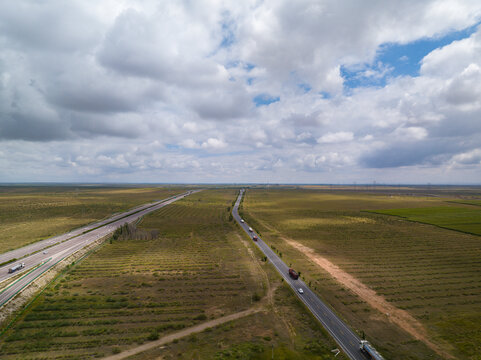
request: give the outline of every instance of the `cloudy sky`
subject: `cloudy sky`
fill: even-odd
[[[19,0],[0,2],[0,182],[40,181],[77,182],[220,182],[345,183],[481,183],[481,0],[400,1],[316,0],[235,1],[63,0]]]

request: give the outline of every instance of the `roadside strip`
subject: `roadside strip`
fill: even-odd
[[[261,238],[246,222],[242,222],[238,212],[238,208],[245,190],[241,190],[237,200],[232,211],[233,216],[240,226],[250,237],[257,236],[257,240],[254,242],[257,246],[266,256],[286,282],[291,287],[295,294],[304,304],[314,316],[330,334],[348,357],[353,360],[365,360],[366,358],[359,348],[360,338],[334,313],[332,309],[319,299],[319,297],[300,279],[294,280],[288,276],[288,272],[289,268],[281,259]],[[303,290],[302,294],[299,289]]]

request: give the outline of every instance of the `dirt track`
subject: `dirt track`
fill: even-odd
[[[371,306],[384,314],[388,314],[390,321],[403,329],[417,339],[423,342],[442,357],[447,358],[454,358],[428,339],[427,332],[422,324],[405,310],[399,309],[389,303],[381,296],[357,279],[344,271],[327,259],[319,255],[312,249],[294,240],[282,237],[287,243],[307,256],[311,260],[330,274],[335,279],[345,287],[350,290]]]
[[[251,315],[258,312],[262,311],[262,307],[257,306],[252,308],[236,313],[222,317],[206,322],[197,325],[175,333],[170,334],[159,339],[122,352],[121,353],[106,357],[105,360],[117,360],[124,359],[128,357],[145,351],[157,347],[161,346],[194,333],[200,332],[208,328],[214,327],[230,321]]]

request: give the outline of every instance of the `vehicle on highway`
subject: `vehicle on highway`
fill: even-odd
[[[304,292],[302,288],[299,288],[298,291],[300,294],[303,294]]]
[[[369,356],[369,359],[380,360],[384,360],[384,358],[371,346],[367,340],[360,340],[359,346],[361,351],[362,352],[368,356]]]
[[[254,240],[252,241],[257,241],[258,239],[258,238],[255,234],[252,239]]]
[[[295,280],[297,280],[299,277],[299,275],[294,269],[290,268],[288,272],[290,277]]]
[[[241,223],[245,223],[245,222],[242,218],[241,221],[240,219]]]
[[[42,254],[47,254],[48,252],[48,250],[46,250],[42,252],[44,253]]]
[[[8,273],[12,273],[24,267],[25,267],[25,263],[20,263],[16,265],[10,268],[9,267]]]
[[[253,232],[253,230],[250,226],[249,228],[249,232]]]

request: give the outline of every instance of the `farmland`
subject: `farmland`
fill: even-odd
[[[130,238],[119,237],[106,243],[55,280],[19,317],[0,339],[0,355],[2,359],[35,358],[65,359],[107,356],[209,320],[262,305],[263,311],[173,343],[162,349],[151,350],[150,354],[159,352],[166,359],[180,358],[227,359],[233,354],[262,359],[274,353],[300,359],[324,359],[336,345],[312,318],[274,272],[270,264],[260,261],[260,255],[250,243],[239,235],[236,225],[229,218],[229,209],[236,195],[235,190],[205,190],[166,207],[145,217],[136,233],[132,233]],[[137,358],[151,358],[148,354],[138,354]],[[153,240],[147,234],[157,234]]]
[[[315,189],[277,190],[256,189],[248,191],[243,207],[244,216],[260,232],[264,239],[283,254],[283,259],[297,269],[319,294],[341,314],[355,330],[364,332],[369,340],[389,359],[406,359],[445,358],[448,352],[458,359],[479,359],[481,299],[481,237],[437,227],[440,225],[453,228],[461,223],[470,225],[475,230],[479,223],[474,216],[478,208],[472,205],[462,205],[451,201],[463,201],[451,194],[447,197],[407,196],[402,193],[383,193],[355,191],[328,191]],[[437,353],[424,342],[414,338],[386,314],[373,309],[366,301],[331,276],[327,271],[291,245],[292,240],[310,249],[369,287],[395,308],[405,311],[423,326],[427,340],[434,342],[441,351]],[[433,226],[373,212],[391,213],[390,209],[408,209],[407,214],[420,214],[425,216],[421,221],[439,225]],[[435,220],[444,219],[451,221],[436,224]]]
[[[481,235],[481,207],[477,206],[467,206],[462,207],[458,206],[441,206],[439,207],[434,207],[409,209],[399,209],[379,210],[378,213],[399,216],[411,220],[434,225],[446,228],[474,234]],[[472,205],[476,205],[476,203],[472,201]]]
[[[0,244],[0,253],[29,244],[42,239],[57,235],[106,217],[113,213],[127,210],[137,205],[164,198],[183,191],[183,188],[162,187],[156,188],[118,188],[96,187],[75,187],[71,186],[55,187],[41,186],[43,187],[0,187]]]

